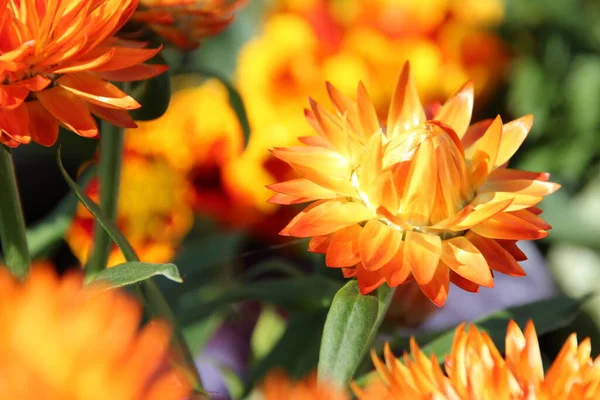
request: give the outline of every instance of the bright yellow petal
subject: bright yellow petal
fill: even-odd
[[[472,147],[466,150],[466,156],[470,161],[469,170],[471,183],[474,188],[479,188],[486,180],[488,176],[493,169],[495,164],[499,148],[502,131],[502,119],[498,116],[490,126],[482,138],[477,141]]]
[[[442,250],[442,245],[440,237],[436,235],[432,235],[413,231],[407,231],[405,237],[405,242],[403,251],[404,255],[404,263],[408,263],[417,282],[421,285],[425,285],[430,283],[436,273]]]
[[[413,79],[410,73],[410,65],[406,61],[398,78],[396,86],[393,93],[387,120],[387,137],[391,139],[403,132],[424,122],[425,120],[425,114]]]
[[[449,126],[455,131],[459,138],[462,138],[465,134],[470,124],[472,114],[474,94],[474,88],[472,82],[467,82],[459,89],[457,93],[450,98],[442,107],[438,113],[433,118]]]
[[[388,227],[381,222],[376,220],[370,220],[365,225],[360,234],[359,242],[360,258],[365,269],[371,271],[378,270],[391,261],[396,254],[402,242],[402,232]]]
[[[533,115],[527,115],[507,123],[503,127],[503,131],[497,158],[494,167],[497,167],[509,161],[524,141],[533,124]]]

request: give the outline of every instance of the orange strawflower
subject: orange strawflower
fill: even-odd
[[[127,20],[135,10],[138,0],[50,0],[41,2],[33,0],[0,0],[0,143],[13,147],[33,141],[46,146],[54,144],[57,138],[59,124],[85,137],[95,137],[99,133],[92,114],[113,124],[124,127],[136,127],[127,111],[141,107],[134,99],[106,80],[129,81],[146,79],[166,71],[165,65],[148,65],[142,63],[152,57],[161,49],[144,49],[144,44],[116,39],[112,36]]]
[[[350,400],[349,394],[343,389],[336,388],[323,382],[318,382],[316,374],[312,373],[308,375],[301,380],[294,382],[284,373],[278,370],[269,372],[261,386],[257,392],[253,393],[252,399],[271,400],[279,400],[283,399],[290,400]]]
[[[467,399],[500,400],[535,399],[544,400],[559,399],[588,400],[600,398],[600,357],[594,360],[590,357],[591,347],[589,338],[578,344],[575,333],[571,334],[545,375],[538,340],[533,323],[529,321],[523,333],[515,322],[510,321],[506,337],[506,355],[504,359],[487,333],[472,326],[466,332],[464,323],[457,327],[450,354],[446,357],[444,374],[435,355],[428,357],[421,351],[415,341],[411,341],[411,358],[406,353],[401,361],[395,358],[387,343],[384,350],[385,365],[372,350],[372,360],[380,376],[367,384],[364,391],[353,384],[353,389],[359,399],[396,399],[400,398],[421,399]]]
[[[319,135],[300,139],[306,146],[276,148],[271,153],[290,164],[302,178],[270,185],[275,194],[269,201],[280,204],[294,204],[314,201],[281,231],[282,236],[312,237],[308,250],[326,254],[327,267],[342,268],[346,277],[357,277],[361,292],[365,295],[384,283],[394,287],[414,278],[427,296],[438,305],[445,304],[450,281],[465,290],[476,292],[480,286],[493,287],[493,270],[515,276],[526,275],[518,262],[526,258],[515,245],[516,241],[544,238],[550,226],[537,215],[542,211],[534,207],[546,196],[561,187],[548,181],[550,174],[527,172],[503,167],[523,142],[532,125],[533,118],[529,115],[505,124],[499,117],[469,126],[473,104],[473,86],[468,82],[442,106],[435,106],[424,110],[406,64],[399,77],[390,107],[386,124],[381,124],[364,86],[359,84],[356,103],[328,84],[329,94],[337,112],[333,115],[311,99],[307,119]]]
[[[191,187],[184,177],[162,160],[143,157],[134,153],[126,152],[123,160],[117,219],[117,225],[132,245],[142,261],[159,263],[173,261],[178,246],[191,228],[193,221],[193,215],[191,205]],[[86,263],[92,249],[95,220],[83,205],[79,204],[75,217],[69,230],[66,235],[66,240],[74,254],[82,264]],[[125,262],[125,258],[116,246],[111,251],[107,266],[112,266]],[[98,201],[98,182],[95,178],[86,188],[86,193],[93,201]]]
[[[235,12],[246,3],[246,0],[140,0],[140,6],[131,18],[132,22],[142,24],[166,40],[183,50],[191,50],[197,48],[204,38],[218,33],[225,29],[233,20]]]
[[[121,400],[140,399],[183,400],[191,393],[191,385],[183,371],[170,366],[169,354],[170,328],[164,322],[155,320],[139,328],[142,315],[141,307],[124,292],[83,285],[82,274],[71,273],[61,278],[49,267],[34,267],[24,283],[19,282],[4,268],[0,268],[0,376],[0,399],[67,399],[80,400],[108,399]]]

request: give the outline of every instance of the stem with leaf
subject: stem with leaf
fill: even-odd
[[[0,144],[0,238],[4,255],[5,262],[10,270],[14,275],[23,278],[27,273],[30,266],[30,260],[26,237],[26,232],[25,225],[16,179],[10,148]]]
[[[98,169],[98,174],[100,194],[100,207],[104,216],[114,222],[116,219],[117,211],[123,148],[123,130],[120,128],[108,123],[102,123],[100,142],[100,157]],[[95,224],[94,233],[94,241],[93,252],[86,269],[87,274],[90,275],[97,273],[106,267],[108,260],[112,243],[109,236],[100,224]]]

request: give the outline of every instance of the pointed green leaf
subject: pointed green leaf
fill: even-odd
[[[115,225],[103,215],[98,205],[91,200],[78,186],[69,175],[62,164],[60,147],[57,153],[57,162],[60,170],[64,178],[77,197],[88,210],[107,232],[111,238],[119,248],[128,261],[139,261],[139,260],[133,248]]]
[[[158,264],[138,262],[126,262],[103,270],[93,276],[91,282],[103,281],[108,283],[110,287],[119,287],[133,284],[147,279],[153,276],[162,275],[171,280],[181,284],[182,280],[176,265],[170,263]]]
[[[332,303],[325,324],[321,344],[318,369],[319,380],[324,380],[343,387],[351,379],[363,356],[368,348],[373,337],[373,329],[376,324],[379,307],[379,299],[373,295],[363,295],[359,292],[357,281],[352,280],[339,290]]]

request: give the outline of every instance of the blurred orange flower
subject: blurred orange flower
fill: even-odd
[[[197,48],[204,38],[218,33],[225,29],[233,20],[235,12],[246,3],[246,0],[140,0],[140,6],[131,18],[133,22],[142,23],[161,37],[183,50],[191,50]]]
[[[385,364],[372,351],[372,358],[379,376],[367,384],[364,391],[352,385],[359,399],[395,399],[399,398],[422,399],[548,399],[597,399],[600,395],[600,357],[593,360],[590,356],[591,348],[589,338],[578,344],[574,332],[567,340],[546,374],[544,373],[538,341],[533,323],[528,321],[524,334],[515,322],[510,321],[506,336],[506,355],[504,359],[487,333],[472,326],[466,332],[464,324],[457,327],[450,355],[446,359],[445,365],[446,375],[442,370],[435,355],[428,358],[419,348],[415,341],[411,341],[411,358],[406,353],[402,361],[395,358],[387,343],[384,350]]]
[[[283,399],[290,400],[349,400],[350,396],[342,389],[338,389],[325,383],[318,382],[316,374],[312,373],[307,376],[300,381],[294,382],[281,371],[276,370],[269,373],[268,374],[260,389],[258,398],[265,400],[279,400]]]
[[[6,269],[0,267],[0,379],[0,399],[40,399],[44,398],[81,400],[108,399],[122,400],[139,399],[183,400],[191,393],[191,386],[183,372],[170,366],[168,357],[170,329],[163,321],[151,321],[140,330],[139,326],[142,315],[141,307],[124,292],[102,289],[94,285],[84,287],[81,274],[71,273],[60,279],[49,267],[37,267],[32,269],[26,281],[22,284],[12,277]]]
[[[98,130],[92,114],[113,124],[124,127],[136,127],[127,111],[141,107],[134,99],[106,80],[129,81],[146,79],[164,72],[167,67],[163,65],[148,65],[142,63],[153,57],[160,49],[144,49],[144,44],[120,40],[112,36],[129,18],[137,6],[138,0],[51,0],[44,2],[32,0],[0,0],[0,143],[13,147],[33,141],[46,146],[53,145],[57,138],[59,124],[85,137],[97,137]]]
[[[542,211],[535,207],[543,197],[560,188],[558,184],[548,182],[549,174],[527,172],[503,167],[524,140],[532,125],[533,116],[526,116],[506,124],[499,117],[470,125],[474,94],[472,83],[467,83],[443,105],[424,110],[407,63],[399,77],[390,106],[386,125],[381,124],[364,86],[359,84],[356,102],[344,96],[333,85],[328,85],[329,95],[338,113],[332,114],[312,100],[306,114],[308,121],[319,135],[300,138],[306,146],[276,148],[272,152],[276,157],[289,163],[302,178],[269,185],[276,194],[269,200],[278,204],[294,204],[314,201],[282,230],[281,235],[312,238],[309,250],[326,254],[326,263],[328,267],[342,268],[345,276],[356,276],[362,294],[369,293],[385,282],[392,288],[414,278],[427,296],[438,305],[444,304],[448,294],[450,281],[465,290],[476,292],[480,286],[493,287],[492,270],[516,276],[526,275],[518,263],[524,256],[514,244],[518,240],[531,240],[545,237],[550,226],[537,215]]]
[[[191,189],[185,178],[172,168],[163,160],[152,159],[131,153],[126,153],[123,160],[118,209],[117,224],[134,248],[142,261],[158,263],[172,261],[177,247],[191,228],[193,219],[190,201]],[[92,246],[95,220],[83,205],[79,204],[76,215],[66,236],[66,240],[72,251],[83,265],[87,262]],[[107,265],[112,266],[125,262],[124,257],[118,248],[113,247]],[[98,180],[93,180],[86,189],[86,193],[93,201],[98,201]]]

